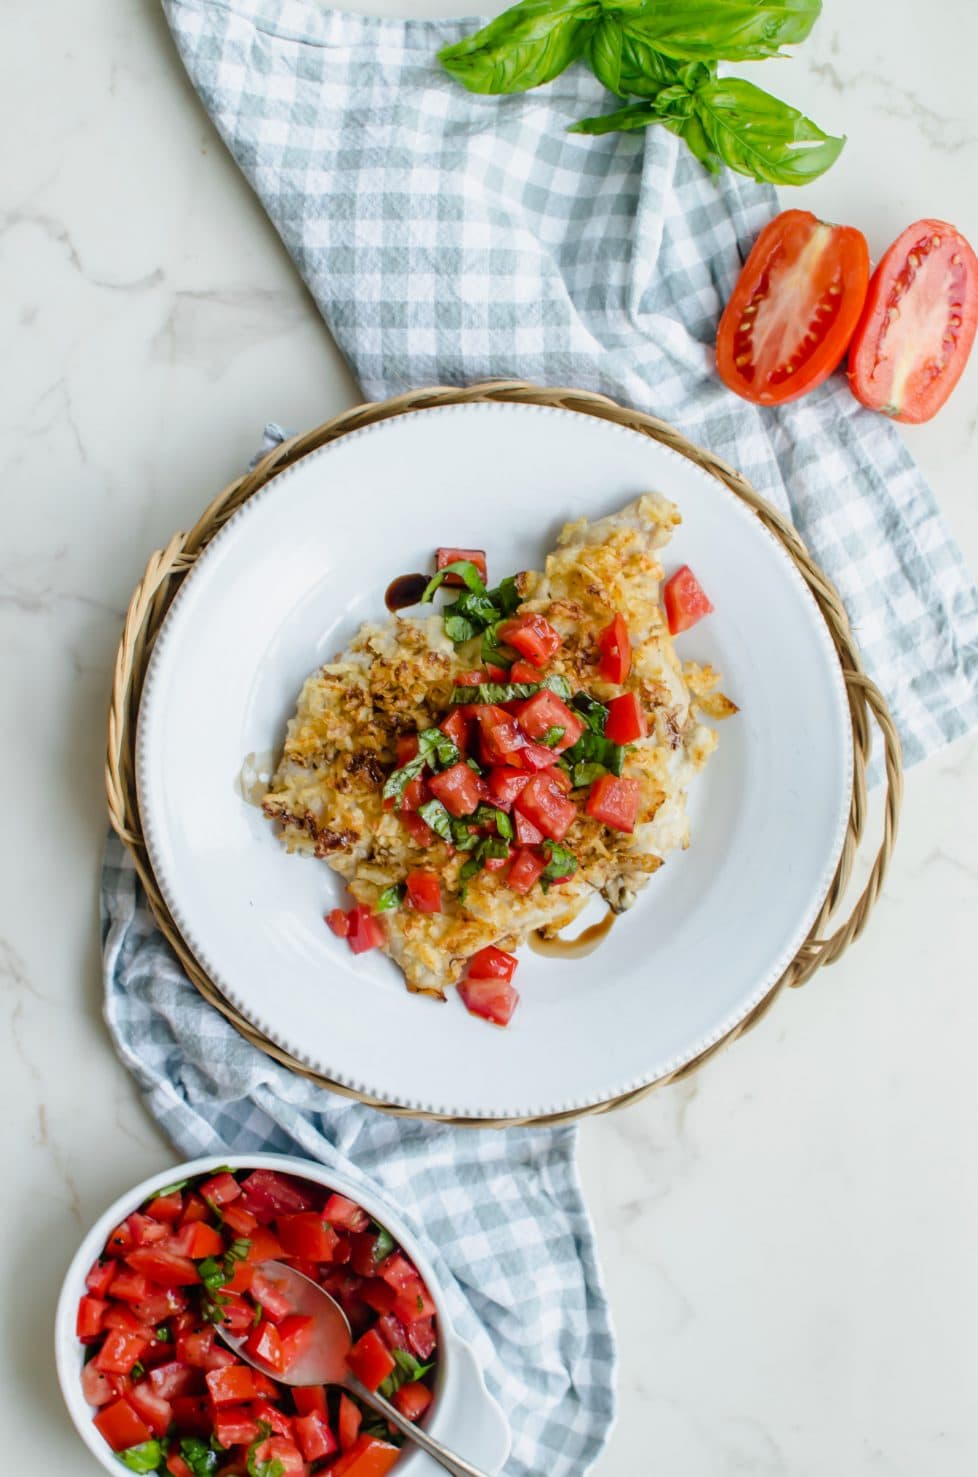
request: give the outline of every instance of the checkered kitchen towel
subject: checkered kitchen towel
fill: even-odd
[[[434,53],[475,23],[380,20],[327,11],[311,0],[163,0],[175,39],[202,101],[273,220],[369,398],[413,387],[509,376],[599,390],[663,417],[734,464],[793,520],[845,598],[867,665],[892,704],[910,763],[971,728],[978,718],[978,597],[926,486],[890,425],[861,410],[838,380],[782,411],[759,411],[728,394],[710,369],[716,320],[752,239],[777,208],[774,192],[727,172],[715,183],[665,130],[590,140],[565,133],[567,123],[605,107],[607,98],[584,68],[573,68],[544,90],[511,99],[471,96],[438,69]],[[613,1416],[614,1350],[574,1164],[574,1131],[469,1132],[394,1121],[315,1089],[254,1051],[194,993],[150,921],[121,847],[110,844],[103,885],[108,1024],[160,1122],[184,1152],[254,1147],[297,1151],[375,1181],[398,1201],[442,1267],[460,1332],[472,1339],[514,1427],[511,1477],[579,1477],[599,1453]]]

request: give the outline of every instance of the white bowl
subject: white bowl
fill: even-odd
[[[193,1160],[152,1176],[118,1198],[96,1222],[81,1243],[67,1271],[58,1302],[55,1324],[55,1353],[58,1376],[65,1403],[85,1444],[105,1469],[116,1477],[124,1470],[92,1423],[93,1412],[80,1389],[85,1350],[74,1333],[78,1302],[85,1290],[85,1276],[104,1246],[110,1231],[163,1185],[182,1179],[213,1172],[219,1167],[278,1170],[334,1190],[355,1201],[392,1234],[418,1268],[436,1304],[439,1335],[437,1382],[426,1430],[444,1444],[494,1477],[501,1471],[510,1449],[510,1432],[504,1413],[490,1394],[470,1346],[456,1334],[447,1315],[435,1273],[421,1246],[393,1207],[374,1193],[366,1192],[339,1173],[313,1162],[289,1156],[259,1154],[211,1156]],[[405,1477],[438,1477],[444,1470],[422,1451],[405,1446],[405,1454],[394,1470]]]

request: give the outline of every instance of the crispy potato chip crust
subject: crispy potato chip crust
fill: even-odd
[[[580,870],[564,884],[520,896],[505,886],[505,873],[480,873],[469,884],[464,905],[458,899],[458,874],[466,858],[435,837],[428,846],[417,845],[394,812],[383,807],[382,786],[395,765],[396,737],[433,726],[445,715],[457,675],[479,665],[478,647],[454,649],[438,615],[363,625],[346,651],[311,675],[304,684],[263,809],[279,826],[285,847],[321,858],[344,877],[354,898],[372,908],[382,890],[422,865],[441,874],[444,912],[426,915],[405,907],[385,913],[386,952],[401,966],[410,989],[440,995],[461,977],[467,958],[490,943],[511,951],[541,927],[553,932],[570,924],[597,891],[618,911],[626,910],[669,852],[689,845],[685,789],[716,747],[716,734],[698,715],[721,719],[738,711],[717,689],[719,674],[693,663],[679,663],[658,596],[663,573],[658,555],[681,520],[675,505],[651,493],[593,524],[582,518],[565,526],[542,572],[525,572],[517,578],[524,612],[539,612],[559,631],[563,644],[547,668],[605,701],[622,690],[597,676],[597,638],[617,610],[628,622],[633,652],[626,688],[637,691],[649,716],[649,736],[628,750],[624,773],[640,783],[640,811],[633,834],[618,834],[580,811],[562,844],[577,855]]]

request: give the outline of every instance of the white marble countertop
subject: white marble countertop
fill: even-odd
[[[48,1332],[61,1273],[83,1227],[124,1187],[173,1159],[112,1052],[101,1022],[95,882],[105,823],[101,770],[110,668],[124,606],[148,554],[241,468],[267,418],[306,428],[355,400],[355,390],[283,249],[196,103],[153,0],[51,0],[42,8],[6,5],[0,107],[6,123],[0,228],[5,524],[0,556],[2,728],[6,791],[0,898],[3,1095],[8,1164],[2,1243],[6,1308],[2,1353],[8,1407],[18,1413],[16,1448],[36,1472],[96,1472],[74,1436],[56,1390]],[[978,876],[978,742],[963,742],[911,775],[896,862],[868,934],[839,965],[779,1004],[761,1027],[687,1084],[583,1129],[582,1164],[621,1340],[621,1417],[598,1477],[665,1471],[680,1477],[921,1477],[971,1477],[978,1468],[978,1160],[971,1141],[978,1096],[973,1060],[978,1021],[973,934]],[[906,223],[924,214],[951,218],[978,244],[978,116],[973,69],[978,47],[978,7],[954,0],[924,10],[907,0],[826,0],[826,13],[797,60],[780,66],[777,88],[850,142],[834,171],[791,201],[861,225],[877,255]],[[978,354],[950,405],[933,424],[907,432],[974,569],[978,567]],[[445,0],[416,0],[415,11],[449,13]]]

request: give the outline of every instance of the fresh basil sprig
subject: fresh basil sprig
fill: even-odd
[[[836,160],[846,140],[826,134],[799,111],[742,79],[717,77],[718,61],[755,61],[782,55],[781,47],[805,41],[820,13],[822,0],[604,0],[522,0],[479,31],[439,52],[443,66],[472,92],[516,94],[549,81],[574,61],[584,57],[600,81],[616,96],[641,100],[574,125],[571,131],[587,134],[633,131],[659,123],[680,137],[705,167],[716,173],[723,164],[750,177],[776,184],[801,184],[819,176]]]

